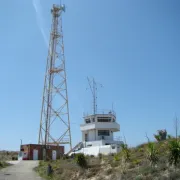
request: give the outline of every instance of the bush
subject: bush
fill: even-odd
[[[114,155],[114,160],[117,161],[121,160],[120,159],[120,156],[117,154]]]
[[[136,175],[135,180],[143,180],[143,175],[141,174],[137,176]]]
[[[180,161],[180,141],[176,140],[178,139],[174,139],[170,141],[169,142],[169,149],[170,153],[169,160],[170,164],[172,164],[176,167],[177,165]]]
[[[156,165],[159,159],[158,156],[158,152],[157,148],[156,148],[154,143],[150,142],[148,143],[147,152],[147,158],[150,162],[152,167],[153,166]]]
[[[121,144],[122,152],[123,157],[125,161],[126,162],[130,160],[130,151],[127,144]]]
[[[63,160],[69,159],[69,156],[65,154],[64,154],[62,158],[63,158]]]
[[[75,156],[75,154],[71,154],[70,158],[73,159]]]
[[[144,150],[143,148],[139,148],[138,150],[141,154],[142,152],[143,154]]]
[[[87,162],[85,157],[84,154],[79,153],[81,154],[76,154],[75,159],[76,163],[81,167],[83,168],[87,168]]]
[[[165,130],[158,130],[158,134],[153,136],[155,137],[155,138],[158,142],[161,141],[166,140],[167,135],[167,131]]]
[[[142,162],[140,160],[136,159],[135,160],[134,159],[132,163],[135,165],[138,165]]]

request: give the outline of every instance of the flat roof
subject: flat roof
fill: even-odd
[[[46,146],[42,144],[22,144],[21,146],[33,145],[38,146]],[[46,145],[49,146],[56,146],[63,147],[65,146],[55,145]]]

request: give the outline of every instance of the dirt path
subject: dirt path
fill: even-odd
[[[0,171],[0,180],[44,180],[36,174],[33,170],[37,165],[38,167],[38,161],[22,161],[20,162],[14,163],[14,165],[8,167],[1,170]]]

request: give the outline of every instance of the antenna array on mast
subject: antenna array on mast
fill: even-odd
[[[97,84],[95,80],[94,81],[94,77],[91,81],[87,76],[87,78],[89,85],[93,98],[93,114],[95,115],[97,112]],[[102,88],[102,85],[101,86]]]

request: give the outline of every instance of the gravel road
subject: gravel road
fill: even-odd
[[[19,161],[21,162],[15,161],[17,162],[13,162],[14,165],[8,167],[1,170],[0,171],[0,180],[43,180],[42,178],[37,175],[38,174],[34,172],[33,169],[34,168],[38,166],[38,161]]]

